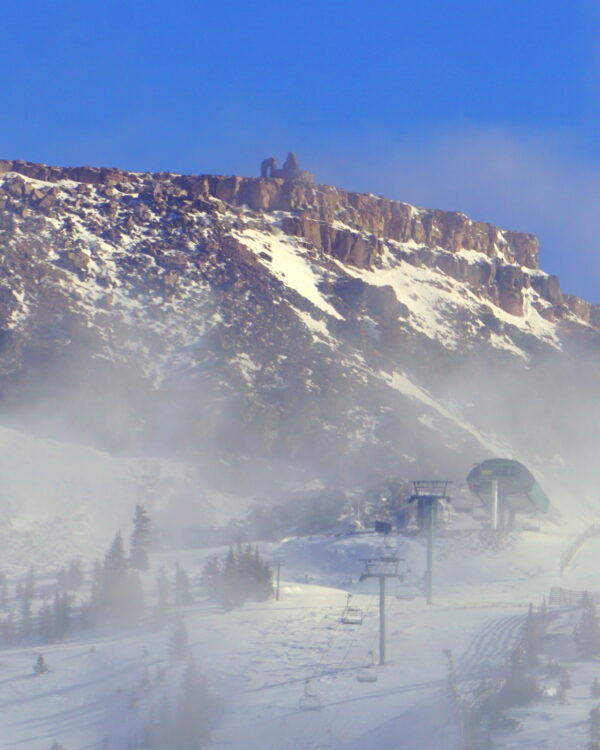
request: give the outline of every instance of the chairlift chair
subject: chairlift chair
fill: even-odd
[[[361,625],[363,622],[363,613],[361,609],[350,607],[346,607],[341,617],[341,623],[348,625]]]
[[[356,607],[351,607],[350,602],[352,595],[348,593],[346,606],[342,613],[341,620],[342,624],[351,625],[361,625],[363,621],[363,614],[362,610]]]
[[[371,664],[359,669],[356,675],[356,681],[360,683],[372,683],[377,682],[378,678],[377,669],[375,665],[373,652],[371,650],[369,654],[371,658]]]
[[[306,680],[303,695],[300,697],[298,706],[301,711],[320,711],[322,707],[322,702],[319,696],[315,692],[311,690],[309,681]]]

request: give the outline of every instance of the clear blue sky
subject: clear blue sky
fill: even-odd
[[[561,276],[564,288],[600,303],[600,232],[595,228],[600,189],[600,16],[598,3],[560,0],[418,0],[314,0],[205,2],[201,0],[21,0],[4,4],[0,72],[4,104],[0,118],[0,156],[66,165],[99,164],[138,170],[254,174],[262,157],[296,151],[303,165],[322,181],[361,191],[369,191],[423,205],[452,209],[511,228],[540,234],[543,268]]]

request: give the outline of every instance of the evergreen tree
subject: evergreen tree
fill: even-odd
[[[38,615],[38,629],[43,640],[47,642],[51,642],[55,640],[54,635],[54,624],[51,606],[45,603],[40,609]]]
[[[595,604],[586,594],[583,604],[579,630],[579,643],[583,658],[589,660],[593,659],[600,651],[600,625]]]
[[[596,706],[589,712],[589,727],[588,731],[589,735],[589,741],[587,746],[587,750],[600,750],[600,707]]]
[[[518,645],[510,655],[508,675],[501,693],[501,699],[505,707],[511,706],[523,705],[535,699],[538,694],[538,687],[534,677],[528,671],[527,657],[523,645]]]
[[[128,566],[120,531],[115,537],[111,546],[106,554],[102,570],[99,595],[100,606],[104,608],[112,617],[117,616],[121,609],[126,607]]]
[[[171,738],[171,742],[168,746],[174,750],[201,750],[207,746],[209,742],[212,719],[216,708],[216,703],[209,690],[205,679],[198,669],[194,660],[190,659],[182,681],[181,691],[173,712],[173,732]]]
[[[185,570],[181,569],[178,564],[176,564],[174,578],[174,596],[175,604],[179,606],[191,603],[193,599],[192,598],[190,588],[189,578]]]
[[[27,638],[32,634],[34,625],[31,609],[31,600],[24,597],[21,602],[21,607],[18,632],[18,639],[21,641]]]
[[[13,614],[10,611],[3,621],[1,627],[2,635],[4,639],[5,644],[9,646],[13,645],[16,639],[17,635],[15,623]]]
[[[599,677],[595,677],[592,683],[590,690],[590,694],[592,698],[600,698],[600,682],[598,678]]]
[[[525,660],[528,667],[533,667],[537,665],[538,661],[538,655],[541,644],[541,636],[543,624],[540,619],[539,614],[535,612],[530,602],[527,619],[525,623],[523,637],[523,647]]]
[[[88,601],[82,603],[80,612],[81,626],[87,628],[92,627],[97,624],[102,604],[101,599],[102,595],[103,575],[103,571],[102,564],[97,559],[93,570],[90,589],[90,595]]]
[[[567,691],[571,688],[572,684],[570,674],[567,668],[563,667],[559,680],[558,693],[559,701],[561,705],[565,705],[567,702]]]
[[[34,665],[33,671],[35,676],[38,676],[48,672],[48,668],[45,662],[45,659],[41,653],[37,658],[37,659]]]
[[[83,584],[84,576],[82,566],[81,559],[78,555],[70,562],[69,567],[66,573],[66,588],[70,591],[76,591],[80,589]]]
[[[272,572],[268,564],[262,560],[257,547],[253,549],[250,544],[244,547],[238,545],[235,551],[230,549],[221,568],[216,558],[209,558],[206,563],[202,575],[202,581],[208,587],[211,597],[221,601],[226,610],[242,605],[247,600],[261,601],[271,596],[273,591]]]
[[[201,575],[201,583],[207,590],[211,598],[218,598],[219,594],[221,577],[221,566],[218,556],[215,555],[208,558],[205,562]]]
[[[131,568],[141,571],[147,571],[149,567],[148,554],[150,541],[151,527],[151,521],[143,505],[138,504],[135,509],[134,520],[134,528],[131,536],[130,545],[130,558],[129,560]]]
[[[225,560],[221,575],[220,586],[220,593],[223,606],[227,610],[240,606],[243,602],[243,597],[239,578],[237,561],[233,550],[231,547]]]
[[[62,594],[56,593],[54,599],[52,610],[52,615],[54,635],[54,640],[60,640],[65,637],[70,625],[71,607],[71,598],[67,592],[63,592]]]

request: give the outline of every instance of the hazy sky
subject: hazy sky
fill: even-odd
[[[291,148],[320,181],[394,197],[420,205],[461,210],[475,218],[540,235],[543,269],[561,276],[563,289],[600,303],[598,210],[600,179],[600,2],[571,0],[410,0],[258,0],[254,2],[185,0],[21,0],[3,4],[0,73],[4,104],[0,121],[1,156],[66,165],[101,164],[137,170],[255,174],[264,155],[283,159]]]

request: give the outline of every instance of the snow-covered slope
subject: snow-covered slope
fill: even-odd
[[[437,543],[434,605],[426,606],[419,588],[426,554],[422,541],[401,539],[383,541],[375,536],[292,539],[262,549],[264,554],[286,558],[280,602],[270,600],[227,613],[204,601],[196,580],[207,554],[226,550],[190,550],[156,556],[146,582],[151,601],[156,567],[178,564],[190,573],[197,599],[195,603],[171,610],[170,619],[187,623],[192,650],[223,706],[215,725],[211,747],[286,750],[325,748],[342,750],[438,747],[442,750],[458,750],[456,724],[447,700],[444,649],[451,649],[461,684],[468,685],[501,668],[518,639],[530,602],[539,603],[553,584],[582,587],[589,578],[590,567],[583,554],[564,580],[560,578],[558,560],[571,539],[564,533],[525,533],[505,540],[505,546],[492,552],[478,545],[476,531],[467,539],[443,538]],[[74,631],[64,644],[23,646],[0,651],[4,677],[0,685],[0,729],[5,747],[46,750],[54,739],[73,749],[101,747],[102,737],[109,736],[112,748],[124,749],[150,715],[159,713],[166,697],[174,701],[184,665],[169,658],[168,645],[172,628],[150,632],[145,626],[113,636],[103,631]],[[377,683],[358,683],[356,673],[370,661],[369,652],[378,649],[378,595],[371,582],[358,583],[363,567],[360,557],[395,553],[404,557],[403,571],[411,571],[403,582],[389,584],[386,604],[389,665],[379,669]],[[349,592],[353,594],[352,605],[363,609],[364,620],[361,626],[344,626],[339,620]],[[321,711],[302,712],[297,705],[307,682],[321,704]],[[34,678],[31,667],[42,649],[51,672]],[[498,735],[499,748],[509,747],[521,734]],[[564,720],[573,720],[574,710]]]
[[[133,512],[137,503],[143,504],[154,517],[157,528],[156,544],[176,545],[190,541],[189,528],[204,528],[222,524],[244,510],[238,498],[208,490],[193,466],[162,459],[117,457],[90,447],[34,437],[6,427],[0,427],[0,474],[3,480],[0,495],[0,544],[2,548],[2,570],[10,575],[21,574],[29,567],[48,571],[64,565],[77,555],[91,562],[101,556],[118,530],[126,537],[131,532]]]

